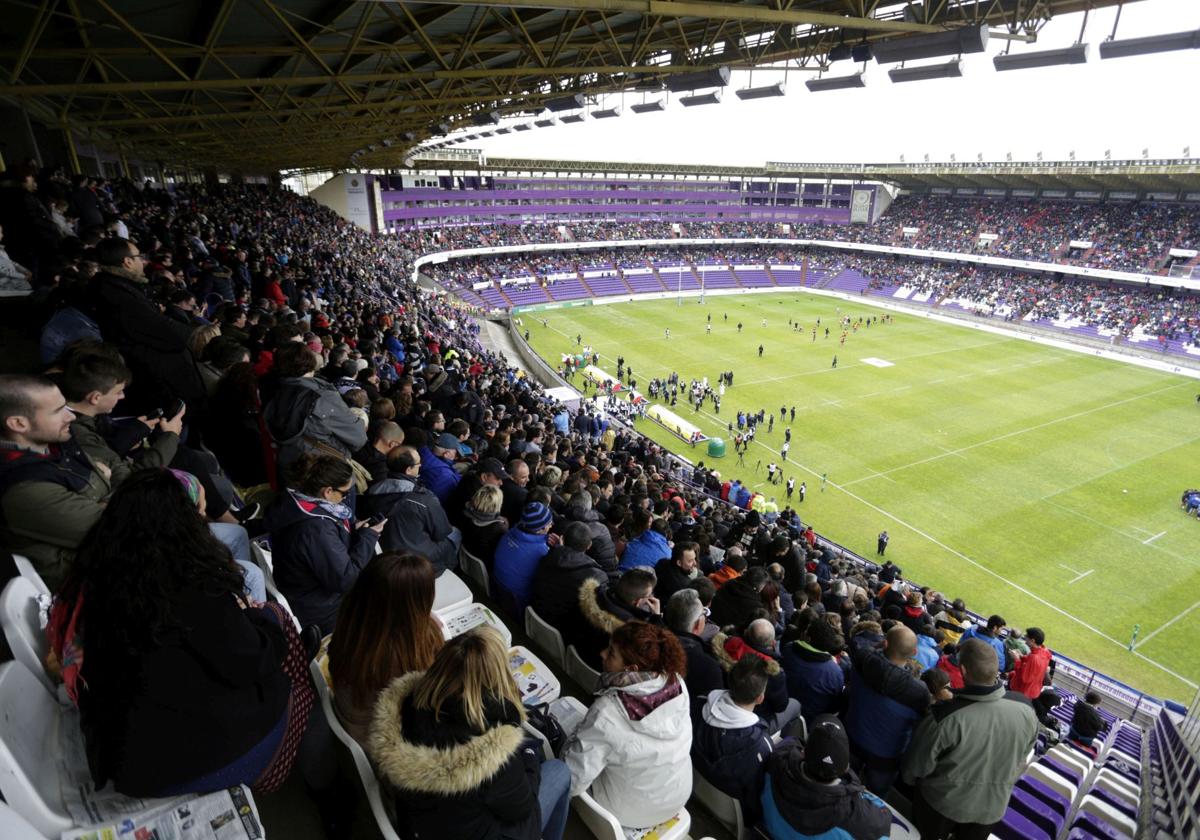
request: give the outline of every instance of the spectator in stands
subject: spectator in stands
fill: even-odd
[[[1045,634],[1040,628],[1032,627],[1026,629],[1025,639],[1030,649],[1029,653],[1016,661],[1009,682],[1009,689],[1020,692],[1032,700],[1041,695],[1052,658],[1052,652],[1045,645]]]
[[[541,560],[551,548],[562,542],[558,536],[550,533],[553,523],[553,515],[547,506],[539,502],[530,502],[525,507],[517,527],[508,530],[497,544],[492,571],[497,600],[515,617],[521,617],[532,598],[533,580]]]
[[[508,475],[500,461],[495,458],[484,458],[465,473],[451,494],[446,508],[451,517],[451,521],[463,529],[463,510],[481,486],[493,486],[500,489]],[[476,555],[490,563],[490,553]]]
[[[707,576],[718,590],[727,583],[746,571],[747,565],[741,546],[732,546],[726,553],[723,560],[723,566]]]
[[[712,785],[741,802],[744,823],[748,826],[757,825],[767,761],[772,752],[773,744],[769,727],[753,710],[764,702],[769,677],[766,662],[758,657],[742,657],[728,674],[729,690],[714,690],[703,704],[701,716],[695,727],[692,755],[695,769]]]
[[[16,262],[9,256],[3,244],[3,228],[0,226],[0,292],[15,292],[24,293],[31,292],[34,278],[32,271]]]
[[[578,604],[584,620],[579,629],[580,635],[572,639],[563,634],[566,645],[574,644],[584,661],[591,665],[600,663],[601,653],[607,646],[609,636],[628,621],[638,621],[655,624],[661,623],[661,604],[653,594],[657,580],[652,569],[637,567],[626,571],[615,581],[606,586],[591,576],[581,584],[578,596]]]
[[[971,626],[971,622],[966,614],[964,602],[960,599],[955,599],[949,607],[937,613],[934,617],[935,627],[944,633],[946,643],[957,645],[964,631]]]
[[[1074,708],[1073,715],[1068,734],[1068,739],[1082,743],[1090,748],[1098,736],[1107,730],[1108,725],[1100,715],[1098,711],[1102,697],[1097,692],[1088,691],[1082,702],[1077,701]]]
[[[343,599],[328,651],[328,665],[333,693],[333,705],[339,719],[349,734],[364,747],[379,694],[395,679],[409,673],[428,669],[444,643],[442,628],[432,613],[435,591],[434,567],[427,559],[416,554],[387,552],[377,557],[365,567]]]
[[[620,559],[620,569],[625,570],[640,566],[655,568],[658,562],[671,556],[671,548],[663,531],[665,527],[663,520],[654,518],[650,511],[643,509],[633,511],[630,521],[630,538]]]
[[[724,684],[724,675],[721,667],[708,645],[701,637],[706,623],[705,610],[695,589],[687,588],[673,594],[664,608],[664,624],[675,635],[684,651],[686,659],[685,683],[695,711],[703,704],[704,700],[711,692],[720,690]]]
[[[1008,672],[1007,662],[1008,658],[1002,635],[1007,622],[1000,615],[993,615],[988,618],[985,628],[973,625],[963,633],[960,642],[964,642],[969,639],[976,638],[986,643],[996,651],[998,659],[998,667],[1001,672]]]
[[[288,342],[274,354],[273,372],[279,377],[278,389],[264,411],[265,424],[279,447],[278,460],[280,468],[285,470],[305,453],[317,453],[349,459],[351,455],[366,444],[367,438],[363,423],[351,412],[334,387],[314,377],[319,361],[317,356],[302,343]]]
[[[492,569],[496,547],[508,529],[508,524],[500,514],[503,502],[503,493],[498,485],[482,484],[462,509],[461,522],[463,545],[465,551],[484,562],[489,571]]]
[[[392,449],[387,456],[388,476],[371,486],[367,494],[359,498],[359,516],[382,515],[388,520],[379,541],[385,551],[416,553],[430,560],[437,574],[458,567],[458,549],[462,539],[461,533],[451,525],[441,504],[420,480],[421,458],[414,448],[402,445]]]
[[[430,447],[421,449],[421,477],[430,490],[444,505],[462,477],[454,469],[453,465],[459,453],[458,446],[459,441],[451,434],[443,432],[437,435]]]
[[[929,690],[913,673],[908,664],[915,656],[916,640],[912,631],[902,625],[895,625],[886,634],[882,650],[852,649],[852,669],[850,675],[848,712],[846,718],[852,753],[862,770],[862,778],[867,788],[881,797],[886,795],[900,769],[900,761],[908,745],[913,728],[932,702]]]
[[[562,544],[554,547],[540,562],[534,576],[531,605],[541,618],[561,632],[565,640],[575,640],[589,637],[592,632],[579,606],[582,589],[585,581],[594,581],[599,586],[607,584],[608,576],[586,552],[591,542],[590,530],[585,523],[574,522],[567,525],[562,536]]]
[[[946,673],[950,680],[950,688],[955,689],[963,688],[965,684],[963,680],[962,671],[958,663],[957,651],[959,646],[952,644],[944,644],[942,650],[942,654],[939,659],[936,667]]]
[[[199,416],[207,395],[196,362],[189,349],[192,329],[188,326],[174,322],[161,313],[145,294],[144,257],[134,243],[124,239],[112,238],[102,240],[95,246],[100,272],[92,278],[90,288],[90,312],[106,341],[116,346],[135,375],[127,397],[130,412],[141,414],[148,413],[156,408],[168,408],[174,398],[182,399],[192,409],[193,417]]]
[[[616,547],[608,529],[602,521],[598,512],[593,509],[593,501],[591,493],[581,489],[571,496],[566,512],[568,520],[582,522],[588,525],[592,535],[592,545],[588,552],[605,571],[611,572],[616,570],[618,566]]]
[[[507,464],[507,477],[503,480],[502,489],[504,500],[502,514],[511,526],[515,525],[519,520],[526,501],[527,489],[530,477],[530,470],[528,464],[520,458],[515,458]]]
[[[723,585],[714,597],[711,610],[711,620],[722,628],[732,627],[736,629],[743,627],[762,609],[761,592],[769,580],[769,573],[762,567],[756,566],[748,569],[741,575]]]
[[[226,548],[209,533],[180,483],[169,471],[154,469],[135,474],[114,492],[98,521],[82,543],[53,612],[48,634],[69,695],[82,709],[81,719],[96,785],[112,780],[117,791],[131,796],[157,797],[209,792],[240,784],[273,790],[289,773],[313,698],[303,655],[294,656],[295,669],[286,671],[289,649],[299,653],[299,640],[284,609],[248,602],[242,595],[243,575]]]
[[[404,443],[404,433],[398,424],[390,420],[374,420],[368,426],[368,443],[354,453],[354,459],[370,473],[370,483],[381,481],[387,474],[387,455],[394,449]]]
[[[64,581],[67,565],[86,534],[99,519],[113,489],[111,469],[92,460],[71,440],[70,427],[74,417],[57,385],[42,377],[19,375],[0,375],[0,421],[3,425],[0,443],[0,509],[3,513],[4,543],[9,550],[27,556],[48,585],[55,590]]]
[[[845,680],[844,671],[834,657],[840,654],[844,648],[843,637],[827,622],[819,620],[815,613],[807,619],[807,628],[801,639],[783,644],[781,661],[786,678],[788,695],[799,701],[804,719],[810,723],[819,715],[838,712],[841,703]]]
[[[953,835],[956,840],[986,840],[1005,812],[1014,785],[1036,744],[1039,723],[1026,697],[1006,690],[999,680],[998,666],[991,647],[981,639],[965,639],[958,650],[967,687],[956,692],[954,701],[936,705],[918,726],[904,763],[904,779],[915,787],[913,820],[922,837],[937,840]]]
[[[322,635],[332,633],[340,599],[373,556],[379,535],[387,524],[386,520],[373,525],[364,520],[357,522],[346,502],[353,486],[353,472],[347,460],[330,455],[309,455],[300,456],[290,467],[288,487],[267,512],[266,519],[274,555],[274,574],[277,584],[303,626],[317,625]]]
[[[695,542],[681,540],[676,542],[671,551],[671,556],[660,561],[654,566],[658,581],[655,592],[661,603],[668,602],[674,593],[687,588],[692,580],[700,576],[697,557],[699,548]]]
[[[588,792],[626,828],[645,828],[657,825],[676,815],[690,797],[692,771],[690,757],[692,737],[688,695],[682,679],[687,660],[676,638],[664,628],[632,620],[615,629],[603,656],[603,670],[597,695],[586,716],[565,747],[563,755],[571,771],[571,795]]]
[[[525,711],[508,667],[508,651],[497,631],[484,626],[457,637],[444,645],[427,671],[400,676],[380,694],[370,729],[369,752],[395,795],[398,827],[402,836],[474,840],[478,838],[511,838],[515,840],[561,839],[565,827],[571,774],[560,760],[540,761],[540,749],[524,732]]]
[[[714,637],[711,647],[718,661],[727,674],[741,658],[751,655],[761,659],[767,664],[768,682],[765,701],[755,709],[772,734],[780,731],[800,715],[801,707],[799,701],[788,696],[786,675],[783,670],[776,649],[774,625],[767,619],[759,618],[748,623],[742,636],[726,636],[722,633]]]
[[[892,821],[890,810],[878,797],[866,791],[849,766],[850,750],[846,731],[834,715],[822,715],[814,719],[804,745],[794,741],[785,742],[768,760],[768,771],[761,800],[764,826],[772,840],[802,840],[820,837],[852,838],[856,840],[882,840],[888,837]]]

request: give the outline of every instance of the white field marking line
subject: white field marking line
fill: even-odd
[[[1134,645],[1134,651],[1136,655],[1137,650],[1161,631],[1166,629],[1199,607],[1200,607],[1200,601],[1198,601],[1144,637]]]
[[[936,446],[947,454],[953,456],[961,458],[959,459],[967,460],[965,456],[946,447],[940,446]]]
[[[1123,649],[1128,649],[1128,643],[1119,640],[1083,620],[1078,618],[1014,581],[1010,580],[931,535],[834,482],[828,481],[828,485],[942,549],[952,555],[975,567],[984,573],[1006,584],[1045,607]],[[1200,685],[1151,658],[1140,653],[1135,649],[1132,654],[1193,689],[1200,689]],[[788,457],[787,461],[817,479],[821,478],[821,473],[806,465]],[[718,417],[707,411],[701,411],[721,428],[725,427]],[[754,443],[774,453],[774,449],[757,440]],[[551,327],[565,337],[570,337],[566,333]],[[610,355],[598,354],[606,358],[615,361]]]
[[[1151,391],[1129,397],[1103,405],[1021,429],[1016,430],[982,441],[952,450],[946,450],[943,454],[929,457],[885,471],[887,473],[893,473],[975,449],[1044,428],[1072,420],[1162,393],[1191,383],[1176,383]],[[846,484],[849,486],[865,479],[857,479]]]
[[[1094,569],[1090,569],[1085,572],[1081,573],[1074,578],[1072,580],[1068,581],[1068,585],[1073,584],[1086,577],[1095,571]]]
[[[1181,442],[1172,444],[1160,450],[1141,457],[1127,463],[1115,466],[1100,473],[1060,489],[1052,493],[1041,497],[1040,501],[1048,501],[1078,487],[1085,485],[1118,471],[1129,468],[1146,460],[1160,456],[1175,449],[1195,443],[1200,437],[1198,436]],[[1134,525],[1127,526],[1146,534],[1152,534],[1150,530]]]
[[[1059,566],[1076,575],[1080,574],[1077,570],[1070,567],[1064,564],[1060,563],[1059,562]]]
[[[1155,540],[1167,533],[1165,529],[1164,531],[1154,535],[1147,539],[1142,541],[1142,545],[1148,545]]]
[[[1128,527],[1146,534],[1151,534],[1152,532],[1148,529],[1142,528],[1138,526],[1134,525],[1130,525],[1126,527]]]
[[[1113,527],[1105,522],[1049,499],[1044,499],[1048,504],[1076,517],[1083,519],[1125,538],[1141,543],[1149,548],[1186,563],[1191,564],[1195,561],[1193,559],[1157,545],[1152,545],[1140,539],[1139,535],[1129,533]]]

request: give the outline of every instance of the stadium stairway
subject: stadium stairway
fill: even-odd
[[[771,281],[772,285],[779,286],[780,284],[775,277],[772,271],[769,263],[764,265],[764,270],[767,276]]]
[[[507,294],[499,282],[494,280],[493,285],[501,297],[506,303],[508,308],[513,307],[513,301]]]
[[[589,297],[595,297],[595,293],[591,287],[587,282],[582,272],[577,268],[576,273],[580,283],[587,292]]]
[[[666,286],[657,267],[648,258],[645,264],[651,268],[651,275],[658,283],[662,291],[666,291]]]

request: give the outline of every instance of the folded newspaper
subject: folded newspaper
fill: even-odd
[[[126,796],[111,789],[111,785],[96,791],[90,774],[77,711],[68,706],[62,710],[59,721],[60,760],[59,765],[60,781],[64,805],[73,822],[80,827],[63,832],[60,840],[214,840],[261,840],[265,834],[252,794],[246,786],[238,786],[204,795],[187,794],[175,797],[147,799]]]

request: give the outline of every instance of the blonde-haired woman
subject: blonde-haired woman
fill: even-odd
[[[508,528],[508,523],[501,515],[503,500],[503,494],[499,487],[490,485],[481,485],[463,509],[461,529],[463,537],[463,547],[469,554],[482,560],[491,569],[496,547]]]
[[[567,817],[570,774],[561,760],[540,761],[541,747],[523,731],[524,708],[509,669],[507,648],[497,631],[481,627],[447,642],[428,670],[399,677],[380,695],[370,733],[369,750],[381,773],[394,788],[399,832],[404,837],[474,840],[561,840]]]

